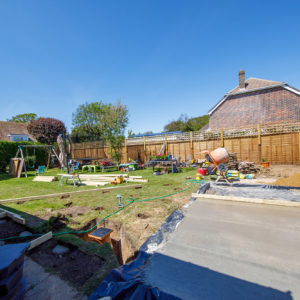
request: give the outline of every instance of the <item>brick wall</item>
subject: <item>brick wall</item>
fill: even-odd
[[[231,128],[248,127],[252,127],[258,124],[267,124],[300,121],[300,96],[280,87],[243,94],[229,96],[224,103],[217,108],[210,117],[210,129]]]

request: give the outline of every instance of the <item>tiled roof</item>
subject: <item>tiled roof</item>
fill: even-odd
[[[20,135],[29,135],[30,139],[33,139],[29,134],[27,130],[27,124],[23,123],[12,122],[0,121],[0,140],[3,140],[10,141],[10,137],[7,135],[13,135],[11,134]]]
[[[248,78],[245,82],[245,88],[239,88],[239,86],[236,87],[228,92],[227,95],[229,95],[247,92],[248,91],[259,89],[266,88],[274,86],[286,84],[284,82],[267,80],[263,79],[253,78]]]

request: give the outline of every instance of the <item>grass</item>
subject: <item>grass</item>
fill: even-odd
[[[148,183],[142,183],[142,189],[128,189],[111,191],[105,194],[100,191],[93,191],[86,193],[72,194],[67,198],[61,199],[58,195],[57,197],[28,201],[21,203],[12,202],[3,204],[0,208],[11,210],[23,216],[30,227],[38,231],[49,231],[49,219],[54,217],[58,214],[64,215],[67,220],[67,227],[61,230],[66,231],[79,229],[92,220],[99,220],[118,210],[117,194],[121,194],[123,204],[127,204],[126,199],[142,200],[175,193],[188,187],[185,178],[189,176],[195,179],[196,169],[184,169],[182,173],[168,174],[157,176],[153,175],[151,170],[140,170],[129,173],[133,175],[139,175],[148,180]],[[189,189],[184,192],[168,196],[164,198],[145,202],[135,202],[109,218],[114,222],[121,224],[132,240],[134,248],[138,249],[149,236],[158,229],[165,219],[176,209],[180,208],[189,201],[191,193],[195,190],[196,186],[192,184]],[[75,188],[71,184],[59,187],[57,182],[33,182],[34,172],[29,172],[29,178],[11,178],[7,175],[0,175],[0,200],[4,199],[64,192],[95,188],[88,186]],[[82,289],[89,294],[95,287],[117,264],[116,259],[110,247],[86,242],[74,235],[69,234],[56,237],[65,242],[70,243],[78,247],[83,251],[89,254],[105,257],[106,262],[102,269],[88,280]],[[47,171],[47,175],[56,175],[62,171],[54,169]],[[138,217],[138,214],[143,214],[148,217],[144,219]],[[73,202],[68,209],[64,204]],[[102,207],[102,210],[94,210],[98,207]]]

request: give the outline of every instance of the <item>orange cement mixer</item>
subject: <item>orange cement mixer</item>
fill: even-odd
[[[211,162],[214,166],[213,171],[218,168],[218,166],[221,164],[225,164],[227,161],[228,163],[229,155],[226,149],[224,148],[218,148],[210,152],[208,151],[203,151],[199,153],[205,154],[205,157],[207,161]]]

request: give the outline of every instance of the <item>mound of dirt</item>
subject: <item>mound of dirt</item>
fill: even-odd
[[[300,187],[300,173],[294,173],[294,174],[287,178],[280,178],[272,184],[274,185],[287,186],[296,187]]]

